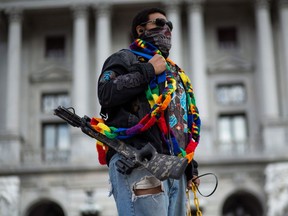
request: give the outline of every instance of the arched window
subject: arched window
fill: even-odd
[[[30,208],[28,211],[27,216],[52,216],[50,215],[57,216],[65,216],[64,212],[60,206],[56,203],[52,201],[48,200],[43,200],[38,202],[32,206]]]
[[[223,216],[262,216],[263,214],[263,208],[261,204],[257,198],[253,195],[249,193],[245,192],[238,192],[236,193],[235,193],[229,197],[228,197],[223,206],[222,213]]]

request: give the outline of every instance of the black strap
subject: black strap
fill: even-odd
[[[203,195],[200,191],[196,185],[197,190],[201,196],[206,197],[208,197],[212,195],[216,190],[218,186],[218,180],[217,176],[213,173],[207,173],[200,175],[193,179],[194,182],[196,179],[199,179],[205,176],[211,175],[215,177],[215,186],[213,190],[210,194],[206,195]]]

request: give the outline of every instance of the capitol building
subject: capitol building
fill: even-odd
[[[117,210],[111,195],[107,167],[99,164],[94,140],[84,134],[78,129],[70,126],[53,114],[53,109],[60,105],[74,107],[78,115],[99,116],[100,109],[97,97],[97,81],[101,71],[102,64],[109,55],[123,48],[128,48],[130,43],[130,28],[133,17],[143,8],[158,7],[166,10],[167,18],[173,22],[171,59],[186,71],[192,82],[202,122],[201,139],[195,157],[199,164],[199,174],[214,173],[218,179],[218,187],[214,194],[208,197],[197,194],[203,216],[288,216],[288,36],[288,0],[0,0],[0,216],[117,216]],[[199,189],[204,195],[210,193],[217,183],[212,175],[201,178],[202,183]],[[191,209],[195,209],[191,193]]]

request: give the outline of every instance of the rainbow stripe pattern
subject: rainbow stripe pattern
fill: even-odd
[[[183,70],[176,65],[171,59],[167,58],[166,60],[167,64],[167,70],[149,83],[146,92],[146,97],[150,105],[151,109],[140,121],[139,123],[129,128],[117,128],[107,126],[101,118],[92,118],[91,124],[94,129],[111,139],[126,139],[132,137],[145,131],[156,123],[162,132],[162,137],[164,138],[170,136],[173,143],[173,154],[182,157],[186,157],[189,163],[193,159],[195,150],[199,143],[201,122],[196,104],[194,93],[190,80]],[[188,118],[188,135],[189,141],[185,149],[180,148],[172,132],[169,128],[165,119],[164,113],[171,101],[171,95],[177,88],[175,79],[170,69],[170,65],[179,69],[178,73],[184,85],[187,100]],[[142,56],[143,58],[150,59],[153,55],[162,53],[154,46],[140,39],[136,39],[130,46],[131,51],[138,55]],[[97,142],[97,150],[100,164],[106,164],[105,155],[108,149],[103,143]],[[159,90],[159,84],[165,81],[165,88],[160,94]],[[168,142],[167,138],[166,142]]]

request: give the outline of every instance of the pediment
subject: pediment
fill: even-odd
[[[252,63],[245,59],[238,56],[229,55],[219,59],[214,62],[210,63],[208,66],[209,71],[213,72],[230,71],[251,71],[252,69]]]
[[[72,78],[72,72],[67,69],[63,67],[55,65],[49,65],[51,66],[47,66],[44,68],[31,74],[31,78],[30,76],[32,82],[44,82],[61,81],[70,81]]]

